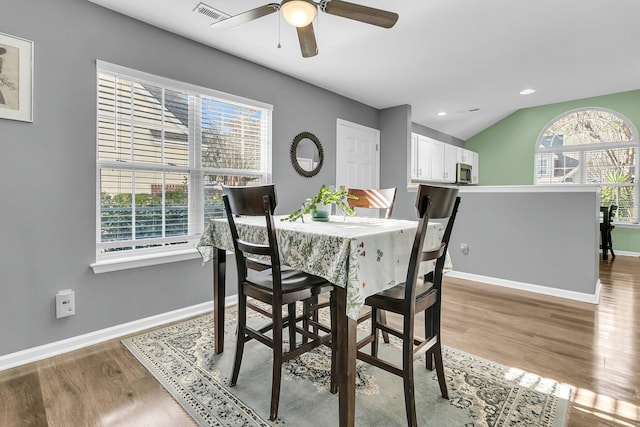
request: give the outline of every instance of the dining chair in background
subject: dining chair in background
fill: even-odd
[[[355,198],[348,198],[347,201],[351,208],[359,208],[374,211],[378,214],[384,210],[384,219],[390,219],[392,214],[397,190],[396,188],[374,189],[363,189],[349,188],[346,192],[350,195],[355,196]],[[358,323],[362,323],[371,317],[371,312],[368,311],[358,318]],[[384,312],[379,312],[378,322],[386,325],[386,318]],[[385,343],[389,343],[389,337],[387,333],[383,331],[382,334]],[[328,306],[328,302],[320,303],[319,307]],[[317,312],[313,317],[317,322]],[[317,304],[317,300],[312,300],[314,304]]]
[[[356,197],[355,199],[347,199],[348,203],[351,208],[360,208],[379,211],[384,210],[384,218],[387,219],[391,218],[397,191],[397,188],[373,189],[364,189],[348,188],[347,193]],[[384,311],[378,311],[378,322],[382,324],[386,324],[386,316]],[[363,322],[371,317],[371,312],[369,311],[358,318],[358,324]],[[389,337],[387,332],[383,331],[382,334],[384,342],[389,344]]]
[[[449,241],[460,201],[457,188],[420,185],[416,204],[419,220],[412,248],[405,282],[366,298],[365,305],[372,307],[371,326],[371,334],[358,342],[357,358],[363,361],[403,378],[406,415],[409,426],[417,426],[414,389],[414,359],[426,353],[426,368],[432,370],[434,362],[442,398],[449,399],[444,372],[440,333],[442,275]],[[378,329],[402,339],[402,366],[398,366],[378,356]],[[425,251],[423,247],[429,219],[447,220],[441,244],[437,247]],[[380,324],[377,320],[377,311],[388,311],[403,317],[401,329],[393,328],[386,324]],[[424,311],[425,321],[425,337],[420,337],[415,334],[415,315]],[[420,262],[436,260],[434,271],[424,276],[420,276]],[[369,343],[371,347],[369,354],[360,350]]]
[[[296,301],[308,301],[324,293],[330,293],[331,326],[335,325],[336,316],[333,285],[321,277],[283,266],[281,267],[273,214],[276,204],[275,186],[271,185],[245,187],[223,187],[223,199],[232,237],[237,267],[238,285],[238,307],[236,351],[230,385],[235,387],[239,375],[245,343],[254,339],[271,348],[273,355],[270,420],[275,420],[277,416],[281,384],[282,364],[287,361],[321,345],[329,345],[331,349],[331,391],[336,393],[335,372],[336,364],[335,351],[335,328],[316,323],[303,315],[296,315]],[[236,216],[261,216],[265,218],[268,243],[259,244],[246,241],[239,236],[235,220]],[[270,318],[270,323],[258,328],[247,325],[247,308]],[[256,272],[249,272],[246,260],[267,257],[270,267]],[[283,332],[288,327],[289,347],[285,352],[283,344]],[[301,345],[297,345],[297,333],[306,338]],[[314,304],[306,304],[311,311],[315,311]],[[283,316],[283,307],[287,306],[287,315]],[[314,331],[310,330],[309,325],[314,326]],[[247,301],[250,296],[254,301]],[[271,330],[271,337],[267,334]],[[325,333],[321,335],[318,330]]]
[[[615,254],[613,248],[612,236],[611,232],[615,227],[613,224],[614,219],[617,214],[618,209],[618,205],[611,205],[607,208],[605,207],[601,207],[601,212],[603,212],[603,219],[601,225],[601,248],[603,252],[603,260],[607,260],[607,253],[610,251],[613,258],[615,258]]]
[[[346,191],[351,195],[358,197],[354,199],[351,198],[347,199],[348,203],[351,208],[362,208],[369,209],[384,210],[385,218],[387,219],[391,218],[397,190],[396,188],[376,189],[360,189],[350,188]]]

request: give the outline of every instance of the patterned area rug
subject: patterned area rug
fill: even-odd
[[[338,426],[338,397],[329,393],[330,353],[328,349],[319,348],[287,363],[284,368],[278,419],[274,422],[268,421],[271,380],[271,349],[253,341],[246,344],[238,384],[231,389],[228,385],[234,354],[235,306],[226,312],[225,351],[217,356],[213,350],[213,322],[210,314],[123,340],[124,344],[146,368],[150,371],[201,426]],[[416,362],[415,376],[418,423],[425,426],[564,426],[570,389],[560,384],[520,370],[503,366],[445,346],[444,355],[446,376],[450,400],[441,398],[435,373],[424,369],[424,359]],[[356,392],[356,424],[361,425],[406,426],[402,379],[358,361]],[[381,355],[400,363],[400,341],[392,337],[391,344],[381,343]],[[261,325],[265,320],[255,315],[249,320]]]

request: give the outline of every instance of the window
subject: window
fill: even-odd
[[[619,206],[617,221],[622,222],[638,222],[638,187],[635,182],[638,172],[637,152],[640,147],[637,131],[628,119],[613,111],[597,108],[590,108],[567,112],[554,120],[542,132],[537,142],[536,155],[536,184],[601,184],[601,204],[607,206],[612,204]]]
[[[166,79],[98,61],[97,72],[97,182],[98,188],[97,261],[182,250],[195,247],[209,219],[223,214],[221,195],[223,185],[254,185],[271,182],[271,106],[204,88]]]

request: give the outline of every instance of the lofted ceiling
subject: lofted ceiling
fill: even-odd
[[[309,58],[302,58],[295,29],[274,13],[231,29],[217,30],[210,28],[213,18],[193,10],[202,2],[195,0],[88,0],[100,5],[142,21],[380,109],[406,104],[412,105],[412,121],[465,140],[521,108],[640,89],[640,0],[411,0],[353,0],[353,2],[398,13],[400,17],[393,28],[385,29],[320,12],[314,23],[319,55]],[[232,16],[274,1],[248,0],[203,0],[206,5]],[[518,93],[525,88],[534,88],[536,93],[524,96]]]

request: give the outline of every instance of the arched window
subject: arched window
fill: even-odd
[[[601,184],[601,205],[606,206],[613,204],[619,206],[618,221],[638,222],[638,191],[635,180],[638,174],[637,152],[640,147],[637,130],[627,118],[613,111],[600,108],[590,108],[570,111],[554,119],[541,133],[537,141],[536,156],[536,184]]]

